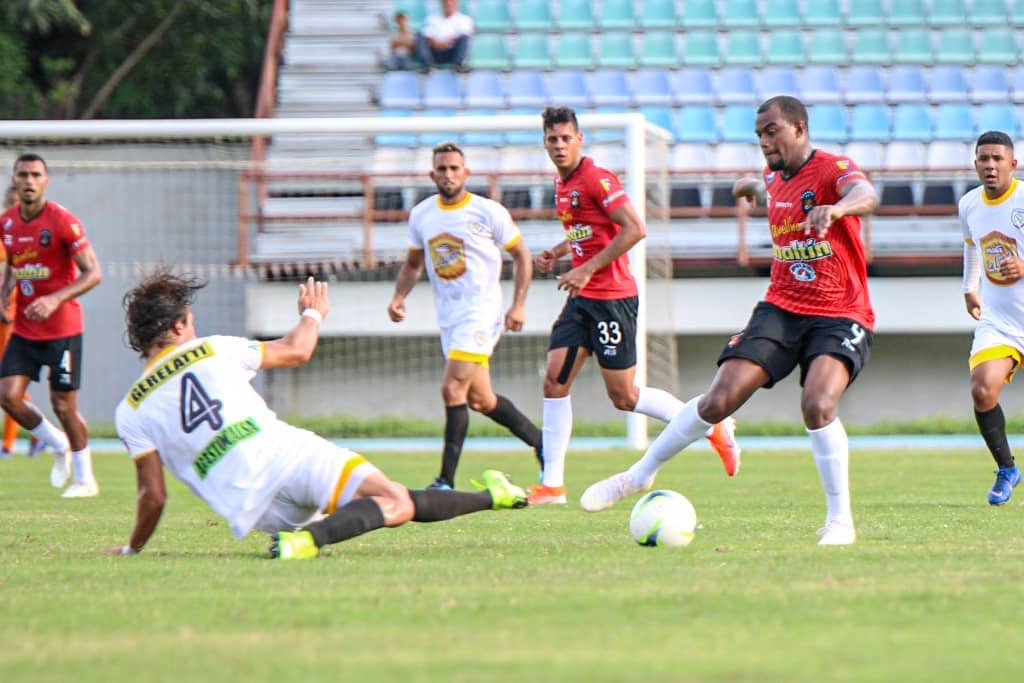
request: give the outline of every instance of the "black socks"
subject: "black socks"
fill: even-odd
[[[420,522],[434,522],[447,520],[463,515],[490,509],[493,504],[491,496],[487,491],[476,492],[450,491],[433,489],[419,490],[410,489],[409,493],[415,508],[413,521]]]
[[[461,454],[468,429],[469,419],[469,411],[466,403],[455,406],[446,406],[446,417],[444,437],[444,445],[440,477],[446,481],[449,486],[454,486],[455,473]]]
[[[998,403],[992,410],[982,413],[975,410],[975,417],[982,437],[999,467],[1011,467],[1015,464],[1008,442],[1005,426],[1005,418],[1001,407]]]
[[[542,438],[540,429],[534,423],[515,407],[513,403],[502,395],[497,395],[497,405],[491,412],[486,414],[492,420],[508,429],[512,434],[534,449],[541,468],[543,469],[543,463],[541,451]]]
[[[351,501],[329,516],[307,526],[305,530],[310,532],[315,542],[318,547],[343,541],[363,534],[385,526],[385,518],[378,504],[370,498],[362,498]]]

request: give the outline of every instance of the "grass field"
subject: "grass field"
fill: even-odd
[[[693,545],[683,549],[641,549],[627,535],[628,503],[596,516],[582,513],[574,501],[588,482],[624,467],[634,457],[629,452],[572,453],[569,464],[570,506],[483,513],[445,523],[379,531],[334,547],[320,560],[279,564],[265,559],[266,541],[259,533],[235,542],[225,524],[175,481],[161,527],[139,557],[107,557],[102,550],[126,541],[134,509],[134,469],[125,455],[97,455],[101,498],[64,501],[48,485],[49,460],[0,462],[0,681],[302,681],[1014,681],[1024,639],[1017,622],[1024,585],[1024,494],[1000,509],[985,504],[992,462],[981,452],[856,452],[851,473],[859,539],[853,547],[817,548],[815,531],[823,522],[824,504],[810,454],[747,453],[741,475],[728,480],[709,450],[678,457],[660,476],[658,486],[682,491],[694,502],[703,525]],[[372,459],[396,480],[421,486],[435,476],[436,456],[376,455]],[[515,454],[466,454],[460,472],[461,483],[488,466],[502,467],[524,482],[533,479],[532,458]]]

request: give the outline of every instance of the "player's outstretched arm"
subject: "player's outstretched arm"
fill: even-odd
[[[422,274],[424,267],[424,251],[420,249],[409,249],[406,260],[399,273],[393,297],[388,306],[388,316],[394,322],[400,322],[404,320],[406,312],[405,298],[414,287]]]
[[[261,364],[261,368],[296,367],[309,361],[316,347],[319,337],[320,324],[329,312],[328,287],[327,282],[316,282],[313,277],[309,277],[305,284],[299,284],[298,308],[300,312],[300,319],[296,326],[284,337],[264,343]]]
[[[832,223],[846,216],[861,216],[869,214],[878,206],[879,200],[878,194],[872,184],[868,180],[864,179],[849,183],[840,190],[841,198],[835,204],[815,206],[808,214],[806,220],[800,224],[808,235],[814,229],[819,237],[824,237]]]
[[[111,548],[107,552],[114,555],[132,555],[140,552],[154,532],[162,515],[167,496],[162,464],[158,452],[154,450],[135,459],[137,471],[137,506],[135,522],[128,544]]]
[[[759,202],[763,203],[766,198],[766,187],[764,181],[760,178],[745,176],[735,180],[732,190],[732,194],[735,199],[750,198],[751,204],[755,205]]]
[[[521,239],[508,250],[513,259],[514,269],[514,288],[513,301],[505,316],[505,330],[517,332],[522,330],[525,320],[525,303],[529,285],[532,279],[533,269],[532,255],[524,241]]]
[[[627,201],[609,214],[609,218],[622,228],[603,249],[579,266],[559,277],[559,288],[567,291],[572,295],[576,295],[584,288],[595,273],[608,266],[619,257],[627,252],[637,243],[646,237],[646,229],[631,203]]]

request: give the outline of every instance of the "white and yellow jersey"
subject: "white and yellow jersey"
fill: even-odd
[[[966,246],[964,291],[978,291],[982,306],[982,321],[987,321],[1004,330],[1018,336],[1024,336],[1024,280],[1008,281],[1000,274],[1000,266],[1006,258],[1014,256],[1021,257],[1024,240],[1024,185],[1014,179],[1006,192],[998,198],[990,199],[985,195],[983,186],[976,187],[963,196],[959,203],[959,218]]]
[[[522,237],[508,211],[500,203],[469,193],[464,200],[454,205],[442,205],[439,194],[426,198],[412,209],[409,220],[409,234],[410,248],[425,251],[425,266],[434,292],[439,326],[445,328],[467,319],[498,318],[502,317],[502,294],[500,286],[502,259],[501,249],[511,249]]]
[[[250,383],[260,366],[263,343],[238,337],[212,336],[201,338],[168,349],[151,361],[116,409],[115,420],[117,431],[133,459],[157,450],[164,465],[216,512],[228,520],[236,537],[245,536],[270,505],[276,493],[299,463],[316,435],[281,422]]]

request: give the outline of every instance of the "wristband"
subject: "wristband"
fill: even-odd
[[[126,544],[121,548],[120,555],[137,555],[140,551],[137,550]]]
[[[322,323],[323,317],[321,313],[316,309],[311,307],[303,310],[301,314],[302,317],[308,317],[313,319],[317,321],[318,323]]]

